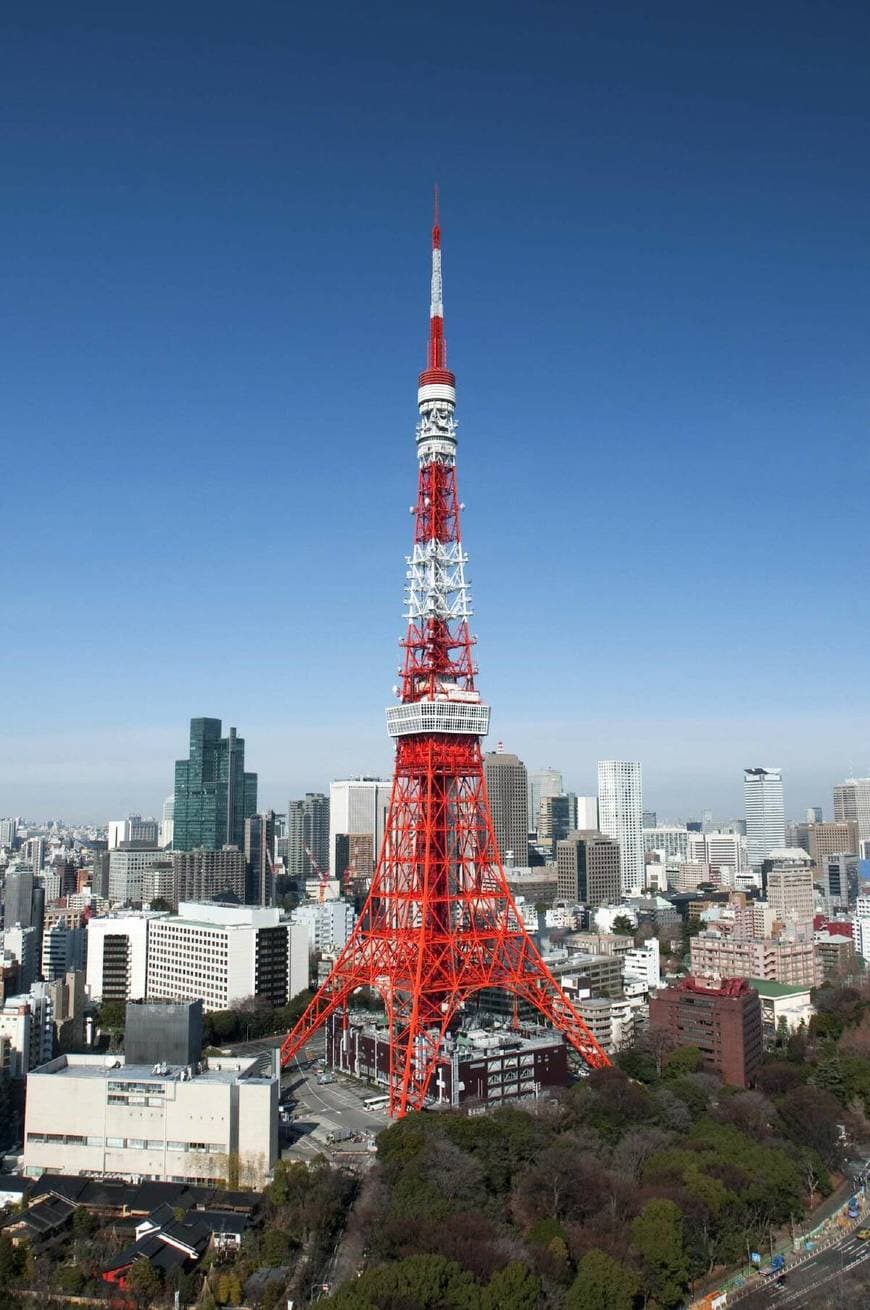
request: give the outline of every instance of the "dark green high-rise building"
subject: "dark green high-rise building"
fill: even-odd
[[[236,728],[230,728],[228,737],[222,737],[221,719],[193,718],[190,724],[190,758],[175,762],[175,811],[173,849],[186,852],[200,847],[217,851],[227,844],[243,848],[245,819],[257,813],[257,774],[244,771],[244,740],[236,736]]]

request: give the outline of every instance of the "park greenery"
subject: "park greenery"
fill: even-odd
[[[826,985],[815,992],[816,1015],[805,1029],[778,1034],[751,1089],[731,1089],[703,1069],[699,1050],[675,1047],[655,1028],[616,1059],[614,1067],[594,1072],[552,1098],[477,1115],[454,1112],[411,1114],[378,1137],[376,1164],[362,1181],[322,1159],[311,1165],[281,1162],[262,1199],[256,1222],[235,1259],[221,1260],[212,1252],[190,1271],[164,1279],[144,1260],[132,1270],[128,1297],[138,1305],[170,1305],[174,1294],[203,1306],[306,1304],[325,1276],[338,1243],[357,1254],[344,1268],[362,1264],[361,1275],[335,1289],[322,1305],[339,1310],[676,1310],[710,1277],[745,1262],[750,1250],[768,1250],[771,1238],[799,1228],[834,1185],[851,1144],[870,1141],[870,984],[861,979],[856,986]],[[73,1295],[112,1299],[99,1271],[128,1241],[130,1232],[78,1209],[64,1240],[45,1249],[15,1248],[0,1234],[0,1306],[28,1303],[16,1293],[39,1289],[48,1303],[67,1304]],[[295,1015],[246,1001],[227,1017],[210,1015],[210,1040],[220,1044],[286,1030]],[[276,1276],[251,1290],[251,1276],[266,1269]]]
[[[746,1261],[751,1250],[767,1249],[773,1235],[798,1227],[832,1187],[851,1140],[870,1140],[870,988],[822,986],[816,996],[817,1013],[808,1028],[777,1038],[752,1089],[729,1088],[701,1068],[700,1051],[673,1047],[655,1030],[617,1059],[615,1067],[594,1072],[551,1101],[501,1109],[482,1117],[454,1113],[411,1115],[379,1135],[377,1162],[351,1218],[367,1250],[368,1266],[359,1278],[340,1287],[326,1303],[334,1310],[491,1310],[639,1310],[640,1306],[668,1310],[683,1305],[695,1287],[715,1272]]]

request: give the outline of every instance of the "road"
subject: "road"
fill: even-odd
[[[852,1230],[839,1242],[799,1266],[788,1271],[783,1286],[761,1286],[758,1291],[734,1301],[739,1310],[766,1310],[769,1306],[789,1310],[808,1310],[828,1306],[834,1310],[841,1305],[851,1307],[863,1303],[852,1298],[853,1289],[863,1284],[866,1295],[865,1304],[870,1304],[870,1293],[867,1289],[870,1272],[870,1241],[860,1240]]]
[[[353,1141],[331,1144],[327,1140],[329,1133],[341,1129],[347,1129],[370,1140],[389,1123],[386,1113],[366,1110],[363,1101],[378,1094],[377,1089],[339,1074],[334,1083],[318,1084],[315,1063],[323,1058],[325,1048],[323,1035],[319,1033],[287,1067],[282,1078],[282,1097],[292,1097],[292,1123],[297,1136],[282,1153],[283,1158],[305,1160],[326,1152],[337,1164],[345,1157],[348,1161],[368,1154],[368,1141]]]

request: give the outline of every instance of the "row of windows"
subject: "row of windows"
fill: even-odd
[[[188,1142],[157,1139],[146,1139],[103,1136],[27,1132],[28,1143],[39,1144],[60,1144],[70,1146],[82,1146],[115,1149],[134,1149],[158,1151],[164,1150],[187,1153],[222,1154],[227,1150],[222,1143]]]

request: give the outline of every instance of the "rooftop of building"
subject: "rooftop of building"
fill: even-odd
[[[788,984],[764,979],[748,978],[747,981],[750,987],[757,991],[760,996],[770,999],[809,994],[811,988],[810,984],[803,985],[797,984]]]
[[[266,1083],[271,1080],[254,1071],[259,1067],[259,1056],[241,1058],[211,1057],[199,1065],[200,1072],[189,1072],[188,1066],[125,1064],[123,1056],[107,1056],[99,1054],[70,1054],[59,1056],[30,1072],[29,1078],[47,1076],[58,1078],[145,1083],[163,1085],[170,1081],[214,1084],[233,1085],[241,1081]]]

